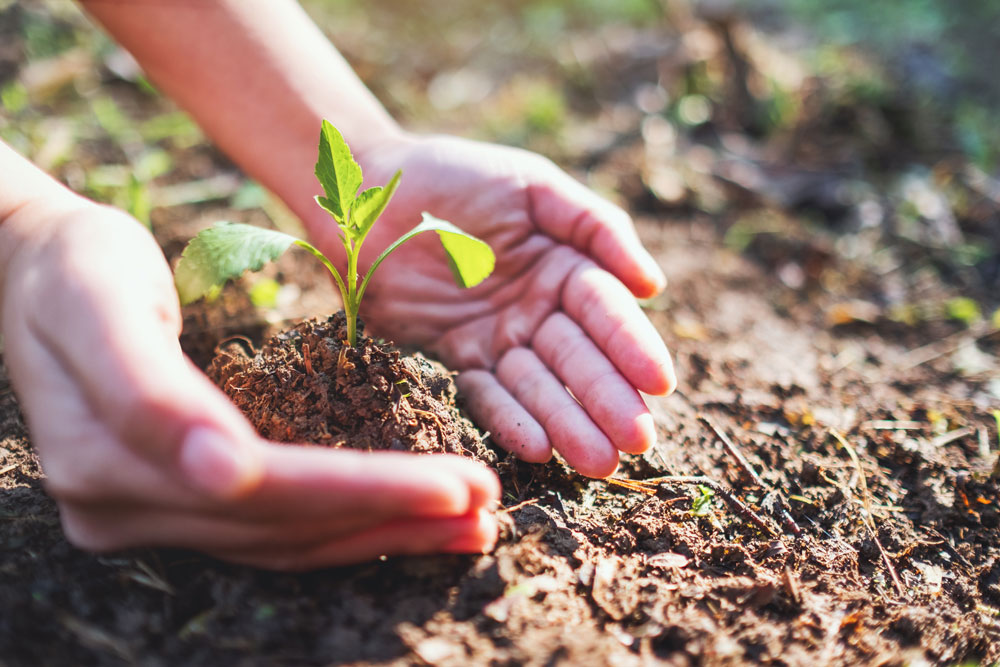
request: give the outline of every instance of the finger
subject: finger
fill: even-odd
[[[587,334],[631,384],[641,391],[656,395],[668,395],[676,386],[676,379],[670,355],[659,334],[641,310],[635,300],[615,277],[587,261],[576,268],[564,284],[561,299],[563,309]]]
[[[559,307],[561,285],[566,277],[585,258],[569,246],[555,245],[550,240],[535,233],[528,243],[534,247],[532,254],[521,256],[524,261],[502,270],[509,280],[490,295],[488,301],[493,312],[489,317],[477,319],[455,319],[462,324],[451,328],[438,338],[434,349],[448,365],[454,368],[491,368],[507,349],[527,345],[535,331],[548,314]],[[410,317],[419,318],[415,310]]]
[[[335,514],[325,517],[285,517],[280,520],[263,521],[222,517],[170,508],[143,507],[118,503],[97,505],[64,504],[60,511],[60,517],[67,539],[76,546],[89,551],[102,552],[137,547],[166,547],[195,549],[205,551],[236,551],[273,550],[278,543],[289,549],[306,549],[325,541],[364,530],[398,517],[384,516],[373,513]]]
[[[142,452],[142,447],[123,446],[120,438],[94,408],[80,389],[78,380],[70,375],[36,334],[29,331],[24,321],[8,323],[7,358],[13,378],[18,381],[19,396],[46,475],[45,483],[50,494],[60,501],[91,504],[110,502],[134,503],[137,499],[154,506],[165,505],[188,508],[203,506],[206,498],[218,497],[220,488],[227,494],[247,481],[243,473],[246,462],[241,458],[234,459],[225,455],[240,451],[238,446],[228,447],[229,452],[195,461],[193,478],[215,478],[211,487],[201,485],[196,489],[180,480],[176,467],[155,462]]]
[[[495,475],[483,466],[453,455],[427,456],[392,453],[364,453],[274,444],[263,457],[266,472],[259,489],[245,498],[219,503],[197,498],[183,487],[154,476],[156,472],[119,458],[114,466],[105,465],[112,457],[101,458],[101,451],[88,446],[83,465],[96,457],[102,461],[99,471],[93,465],[56,484],[57,496],[65,501],[64,524],[74,543],[84,548],[101,551],[145,544],[188,547],[200,549],[251,548],[282,536],[299,542],[362,529],[391,519],[460,516],[497,505],[500,489]]]
[[[656,433],[652,416],[638,393],[580,328],[562,312],[552,314],[537,331],[532,341],[532,347],[541,359],[567,386],[586,411],[618,449],[631,453],[643,453],[655,443]]]
[[[488,511],[481,510],[462,517],[439,519],[424,519],[387,523],[359,534],[332,540],[304,551],[286,548],[281,544],[272,549],[261,551],[216,551],[211,553],[221,559],[271,570],[298,571],[362,562],[386,555],[415,555],[444,552],[457,553],[485,553],[494,547],[498,531],[496,520]]]
[[[420,455],[392,452],[372,453],[278,444],[267,444],[262,455],[263,476],[257,489],[225,510],[232,515],[272,520],[284,517],[320,517],[334,514],[371,513],[405,517],[439,517],[460,516],[480,508],[490,506],[499,499],[500,487],[495,474],[480,464],[454,455]]]
[[[605,477],[613,473],[618,463],[617,450],[605,435],[593,422],[581,406],[567,392],[562,384],[531,350],[524,348],[513,348],[500,359],[497,368],[497,379],[513,396],[543,427],[552,445],[570,465],[582,474],[593,477]]]
[[[485,551],[495,543],[497,534],[496,519],[488,511],[478,510],[462,517],[447,519],[388,520],[372,516],[360,517],[341,516],[321,521],[274,522],[265,524],[237,521],[169,511],[140,511],[111,508],[81,510],[67,506],[61,513],[65,534],[72,544],[88,551],[105,552],[141,546],[152,547],[189,548],[226,556],[228,560],[272,562],[272,569],[288,569],[292,567],[312,567],[364,560],[387,553],[422,553],[436,551],[455,553]],[[279,560],[296,561],[283,567],[278,565]]]
[[[513,396],[500,384],[492,373],[482,370],[470,370],[459,374],[455,380],[466,408],[477,424],[489,432],[492,439],[499,445],[525,461],[543,463],[551,458],[551,447],[544,430]]]
[[[642,245],[635,232],[634,226],[628,214],[558,169],[553,169],[529,186],[528,191],[535,223],[545,233],[562,242],[570,244],[597,262],[624,283],[635,296],[645,298],[653,296],[666,286],[666,279],[661,269]]]
[[[499,483],[494,473],[474,462],[450,455],[430,456],[386,452],[366,453],[254,441],[242,443],[262,468],[255,486],[237,497],[220,498],[216,493],[200,493],[196,490],[222,488],[243,462],[231,458],[240,450],[225,436],[207,427],[192,427],[179,450],[180,477],[173,468],[163,468],[119,443],[115,435],[89,412],[88,407],[60,382],[59,374],[42,374],[47,381],[22,397],[31,416],[46,407],[64,416],[59,420],[31,420],[32,431],[39,443],[49,491],[61,501],[90,506],[125,506],[197,511],[211,516],[293,520],[304,517],[326,517],[338,513],[382,514],[395,516],[464,514],[472,508],[489,506],[499,498]]]

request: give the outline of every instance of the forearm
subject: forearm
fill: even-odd
[[[210,137],[248,173],[283,198],[305,220],[317,190],[312,173],[321,118],[329,118],[341,130],[363,164],[367,149],[400,136],[401,130],[303,10],[293,0],[205,0],[177,3],[82,0],[82,4],[140,63],[151,79],[193,115]]]

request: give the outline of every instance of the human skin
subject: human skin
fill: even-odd
[[[417,137],[400,129],[296,4],[287,0],[205,0],[195,3],[158,3],[91,0],[82,4],[137,58],[154,81],[179,102],[241,167],[285,200],[303,221],[313,242],[337,258],[330,219],[310,201],[318,189],[311,173],[320,118],[329,118],[345,135],[371,184],[382,184],[397,167],[405,172],[400,190],[365,244],[362,266],[428,210],[487,240],[498,254],[497,270],[482,286],[464,292],[455,287],[431,244],[411,241],[388,259],[369,288],[361,315],[374,333],[428,346],[461,372],[457,380],[475,417],[501,444],[529,461],[545,461],[554,448],[584,475],[606,476],[616,468],[619,451],[642,452],[655,442],[654,424],[638,392],[667,393],[675,385],[669,354],[631,296],[651,296],[664,285],[662,273],[638,242],[627,215],[574,181],[548,161],[523,151],[444,137]],[[184,358],[177,344],[180,316],[166,263],[148,234],[124,214],[85,201],[53,183],[7,147],[0,146],[0,271],[5,355],[69,539],[86,548],[102,550],[145,544],[191,547],[235,561],[277,569],[301,569],[368,559],[380,554],[487,550],[496,538],[497,478],[485,468],[455,457],[356,453],[267,443],[259,439],[235,408]]]
[[[145,544],[195,548],[228,560],[274,569],[305,569],[360,561],[386,554],[486,550],[496,539],[496,524],[491,514],[500,493],[496,477],[483,467],[455,456],[421,457],[389,453],[376,457],[350,451],[280,445],[261,440],[230,401],[182,355],[178,342],[181,318],[169,267],[149,232],[123,212],[94,204],[67,191],[0,142],[0,297],[0,326],[8,368],[68,538],[80,547],[100,552]]]

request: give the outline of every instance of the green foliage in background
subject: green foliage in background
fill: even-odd
[[[911,106],[939,115],[951,130],[957,147],[984,168],[995,169],[1000,157],[1000,127],[993,121],[1000,106],[1000,79],[995,75],[1000,29],[1000,3],[990,0],[899,0],[892,2],[871,2],[867,0],[770,0],[765,3],[742,0],[741,5],[752,12],[768,11],[787,16],[814,34],[818,52],[837,46],[863,49],[887,66],[894,85]]]

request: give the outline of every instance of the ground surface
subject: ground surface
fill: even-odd
[[[1000,661],[1000,496],[995,478],[1000,400],[1000,185],[995,170],[952,148],[946,129],[862,52],[829,50],[813,60],[785,47],[798,32],[764,33],[736,14],[699,15],[688,2],[669,2],[654,17],[563,15],[544,2],[490,3],[488,9],[414,15],[384,1],[342,4],[332,27],[338,43],[380,97],[413,127],[449,130],[540,150],[625,206],[671,282],[664,295],[645,305],[676,357],[681,387],[672,397],[649,399],[661,437],[653,452],[626,460],[615,482],[584,480],[559,466],[500,461],[506,529],[495,551],[485,556],[404,558],[300,575],[275,574],[227,565],[187,551],[145,550],[97,556],[75,550],[63,538],[12,389],[0,378],[0,665],[655,664],[993,664]],[[0,2],[0,136],[77,190],[125,208],[150,225],[170,259],[197,230],[220,218],[285,226],[288,216],[226,160],[63,1]],[[216,305],[186,310],[183,347],[204,368],[219,340],[238,334],[259,342],[297,318],[330,314],[334,291],[316,268],[287,255],[264,275],[227,288]],[[725,436],[743,453],[765,487],[750,478],[721,443]]]
[[[42,491],[40,477],[12,393],[3,394],[3,456],[0,588],[6,612],[0,621],[1,662],[8,664],[125,664],[489,664],[723,663],[776,660],[790,664],[892,664],[924,659],[940,664],[1000,660],[1000,558],[996,483],[982,482],[993,460],[980,456],[980,433],[995,443],[995,429],[973,405],[977,384],[936,371],[934,360],[912,368],[915,353],[870,329],[830,334],[819,311],[799,303],[793,315],[773,308],[774,293],[787,290],[749,261],[718,247],[711,229],[697,224],[646,220],[640,230],[670,276],[670,300],[685,304],[686,327],[671,326],[666,313],[651,313],[678,355],[682,389],[671,398],[651,400],[662,438],[654,453],[628,461],[619,477],[637,480],[667,475],[704,475],[735,490],[775,533],[767,534],[714,496],[696,506],[699,488],[665,483],[655,495],[578,477],[555,465],[501,464],[509,523],[496,552],[485,556],[408,558],[304,575],[271,574],[225,565],[187,552],[145,551],[98,557],[82,553],[64,543],[55,508]],[[743,478],[699,413],[731,436],[769,486],[782,491],[804,536],[797,540],[760,507],[765,494]],[[849,446],[840,445],[827,429],[839,429]],[[869,504],[875,532],[864,522]]]

